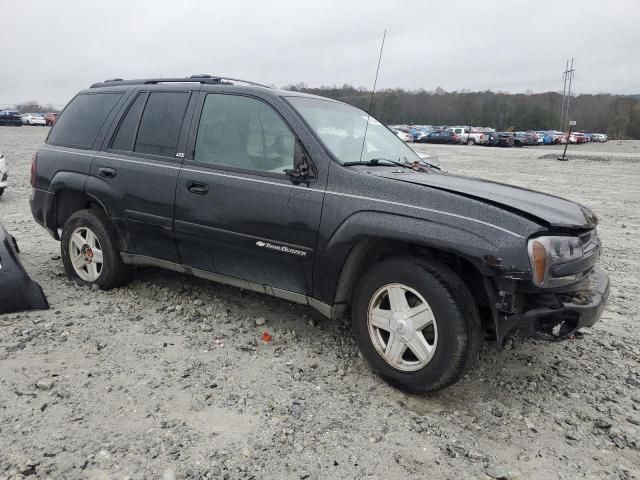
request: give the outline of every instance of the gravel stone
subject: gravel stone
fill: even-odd
[[[36,386],[39,390],[46,391],[51,390],[54,386],[54,380],[50,378],[43,378],[45,379],[41,379],[36,382]]]

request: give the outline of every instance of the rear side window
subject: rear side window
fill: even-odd
[[[155,92],[150,94],[141,120],[135,145],[134,151],[140,153],[174,157],[177,151],[177,147],[180,131],[190,94],[186,92]]]
[[[86,149],[91,148],[103,123],[122,95],[122,93],[99,93],[95,94],[82,94],[75,97],[60,115],[51,131],[47,140],[48,144]]]
[[[136,132],[144,104],[145,106],[146,94],[140,93],[130,107],[120,123],[117,131],[111,143],[110,148],[114,150],[127,151],[131,151],[132,150]]]

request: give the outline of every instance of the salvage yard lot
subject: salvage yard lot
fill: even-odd
[[[453,478],[615,478],[640,478],[640,335],[638,328],[640,285],[638,248],[640,227],[640,141],[569,146],[569,163],[555,160],[562,147],[490,148],[483,147],[412,145],[416,150],[437,155],[446,170],[554,193],[588,205],[598,214],[604,249],[602,264],[611,276],[612,293],[602,320],[581,339],[561,343],[513,342],[499,355],[491,342],[482,348],[477,366],[458,384],[431,396],[408,396],[390,387],[374,375],[357,353],[347,324],[326,319],[310,308],[166,271],[140,268],[129,286],[108,293],[77,286],[65,278],[58,244],[32,220],[28,205],[30,156],[43,140],[49,128],[0,128],[0,149],[8,159],[10,186],[0,200],[0,221],[17,238],[26,270],[43,286],[52,310],[0,316],[0,478],[12,478],[17,474],[56,478],[247,478]],[[268,344],[260,339],[264,330],[273,336]]]

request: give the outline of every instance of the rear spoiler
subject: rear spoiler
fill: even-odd
[[[29,278],[18,257],[19,250],[15,238],[8,233],[0,223],[0,314],[10,313],[27,310],[48,310],[49,305],[40,285]]]

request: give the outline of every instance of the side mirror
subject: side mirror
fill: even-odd
[[[309,185],[311,181],[315,180],[316,176],[312,165],[309,161],[306,153],[300,144],[296,143],[294,159],[294,168],[284,170],[284,173],[289,176],[294,185],[298,185],[302,183]]]
[[[302,157],[301,162],[296,162],[295,168],[291,169],[287,169],[283,172],[289,176],[291,180],[294,185],[298,185],[301,183],[305,183],[309,185],[311,181],[316,178],[315,174],[312,169],[309,165],[306,155]]]

